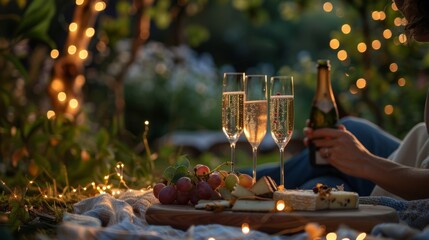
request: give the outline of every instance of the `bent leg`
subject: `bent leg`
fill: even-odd
[[[333,183],[337,183],[339,178],[343,180],[347,190],[355,191],[364,196],[369,195],[374,187],[373,183],[364,179],[348,176],[340,172],[334,168],[315,168],[311,166],[308,157],[308,149],[306,149],[288,160],[284,165],[285,173],[285,187],[289,189],[300,188],[308,188],[313,179],[319,178],[321,180],[324,178],[327,182],[331,182],[330,179],[332,177]],[[386,158],[399,146],[400,140],[384,131],[376,125],[366,120],[354,117],[347,117],[340,120],[343,125],[358,138],[361,143],[373,154]],[[278,184],[280,181],[280,170],[278,164],[269,164],[259,166],[257,172],[257,176],[271,176]],[[350,189],[347,189],[349,185]]]

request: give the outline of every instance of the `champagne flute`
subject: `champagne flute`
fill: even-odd
[[[257,151],[258,148],[266,133],[267,129],[268,108],[267,93],[267,75],[246,75],[245,80],[244,120],[244,132],[246,137],[252,148],[253,162],[253,182],[256,182]]]
[[[294,127],[294,99],[293,76],[273,76],[270,80],[270,126],[272,138],[273,138],[279,148],[280,154],[280,185],[284,185],[284,150],[286,146],[290,140],[292,136]]]
[[[234,167],[235,163],[235,150],[236,144],[243,130],[243,113],[244,89],[244,83],[245,73],[224,73],[223,79],[222,90],[222,129],[226,136],[230,144],[231,152],[231,172],[235,171]]]

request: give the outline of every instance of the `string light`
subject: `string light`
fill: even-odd
[[[57,59],[59,56],[59,51],[56,49],[52,49],[50,53],[50,57],[53,59]]]
[[[391,105],[389,104],[384,107],[384,112],[386,115],[390,115],[393,114],[394,110],[394,107]]]
[[[365,79],[363,78],[359,78],[356,82],[356,86],[357,88],[362,89],[366,87],[367,83]]]
[[[392,72],[397,72],[398,70],[398,65],[395,63],[391,63],[389,66],[389,70]]]
[[[70,55],[74,55],[76,53],[77,49],[75,45],[70,45],[68,48],[68,52]]]
[[[400,26],[402,25],[402,18],[398,17],[396,17],[393,22],[395,26],[399,27]]]
[[[337,54],[337,58],[341,61],[345,61],[347,59],[348,55],[347,56],[347,51],[343,50],[340,50]]]
[[[330,2],[325,2],[323,5],[323,10],[326,12],[331,12],[333,9],[333,4]]]
[[[403,44],[407,42],[407,36],[406,35],[402,33],[402,35],[401,33],[398,37],[399,42]]]
[[[337,238],[337,234],[335,232],[331,232],[326,235],[326,240],[336,240]]]
[[[341,31],[345,34],[347,35],[348,34],[351,32],[351,26],[348,24],[343,24],[341,28]]]
[[[386,39],[390,39],[392,36],[392,31],[389,29],[385,29],[383,32],[383,37]]]
[[[77,109],[79,105],[79,103],[77,99],[71,99],[69,102],[69,104],[70,108],[75,109]]]
[[[99,2],[97,2],[94,6],[95,11],[99,11],[97,12],[103,11],[106,7],[106,6],[105,2],[101,1]]]
[[[402,78],[399,78],[397,82],[398,86],[402,87],[406,85],[406,81],[405,78],[401,77]]]
[[[88,51],[86,50],[81,50],[79,53],[79,58],[83,60],[85,60],[88,56]]]
[[[371,44],[372,48],[375,50],[379,50],[381,47],[381,42],[378,40],[373,40]]]
[[[361,53],[365,52],[367,49],[367,47],[365,43],[363,42],[359,43],[358,42],[357,49],[360,53]]]
[[[75,22],[73,22],[69,24],[69,30],[70,32],[74,32],[77,31],[78,27],[78,24]]]
[[[85,0],[76,0],[76,3],[75,1],[76,5],[79,5],[77,6],[83,5],[84,1]]]
[[[58,78],[54,79],[51,83],[51,85],[50,85],[53,90],[57,92],[63,91],[64,89],[64,85],[62,81],[59,79]]]
[[[373,11],[371,15],[372,19],[376,21],[379,20],[380,20],[380,12],[378,11]]]
[[[67,96],[65,92],[60,92],[57,94],[57,98],[60,102],[64,102],[67,98]]]
[[[88,37],[93,37],[95,33],[95,29],[91,27],[89,28],[87,28],[85,32],[85,35]]]
[[[333,48],[334,50],[339,48],[340,44],[339,40],[337,39],[331,39],[329,44],[332,50]]]
[[[356,240],[364,240],[366,238],[367,234],[364,232],[360,233],[356,238]]]
[[[55,116],[55,112],[53,110],[49,110],[48,112],[47,110],[47,118],[49,119],[53,119]]]
[[[244,234],[248,234],[250,232],[250,228],[248,223],[243,223],[242,226],[242,233]]]
[[[397,6],[395,2],[392,2],[391,7],[392,10],[394,11],[398,11],[398,10]]]

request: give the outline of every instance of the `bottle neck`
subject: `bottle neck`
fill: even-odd
[[[319,67],[318,69],[317,84],[316,99],[324,99],[322,98],[334,99],[331,85],[330,74],[330,70],[326,67]]]
[[[325,113],[326,113],[330,112],[333,108],[336,109],[336,104],[331,85],[330,76],[330,69],[327,67],[323,66],[319,66],[318,69],[317,84],[317,88],[313,103],[313,106],[317,108],[321,111]]]

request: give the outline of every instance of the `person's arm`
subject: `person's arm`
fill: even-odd
[[[429,198],[429,169],[420,169],[405,166],[377,156],[369,152],[359,141],[355,136],[343,127],[339,129],[321,129],[315,130],[307,129],[305,133],[307,138],[311,139],[317,146],[322,148],[321,153],[327,160],[330,163],[339,170],[346,174],[367,179],[373,182],[384,189],[392,193],[405,199],[416,199]]]
[[[372,181],[384,189],[396,195],[408,200],[429,198],[429,169],[423,169],[405,166],[389,160],[377,157],[375,159],[368,161],[365,175],[368,180]]]

